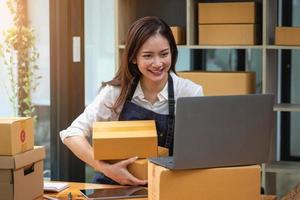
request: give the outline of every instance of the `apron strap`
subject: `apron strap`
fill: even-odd
[[[173,80],[170,74],[169,73],[168,82],[168,100],[169,110],[168,125],[168,129],[166,139],[165,148],[166,146],[169,150],[169,155],[173,155],[173,145],[174,133],[175,115],[175,104],[174,91]]]
[[[139,81],[139,77],[137,75],[136,78],[135,76],[131,85],[131,88],[126,98],[127,101],[131,101],[132,98],[137,87]]]

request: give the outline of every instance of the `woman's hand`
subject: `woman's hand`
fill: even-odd
[[[147,180],[142,180],[138,179],[131,174],[127,169],[127,166],[137,160],[137,157],[134,157],[132,158],[115,163],[116,164],[107,165],[103,171],[104,174],[108,177],[112,179],[122,185],[143,185],[147,184]]]

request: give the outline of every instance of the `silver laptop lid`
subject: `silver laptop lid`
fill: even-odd
[[[193,97],[178,98],[177,102],[176,111],[176,117],[174,141],[174,169],[204,168],[213,167],[232,166],[254,164],[263,163],[268,161],[271,137],[271,135],[274,130],[273,95],[263,94],[255,94],[251,95],[215,96]]]

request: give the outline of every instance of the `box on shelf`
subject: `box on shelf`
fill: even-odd
[[[252,24],[211,24],[209,25],[199,25],[199,32],[198,39],[199,45],[252,45],[259,44],[260,42],[260,35],[259,26]]]
[[[183,28],[179,26],[172,26],[170,27],[174,37],[175,41],[177,45],[181,45],[185,43],[185,33]]]
[[[211,71],[185,71],[181,72],[177,72],[179,76],[190,80],[198,84],[202,85],[204,93],[204,95],[208,96],[221,95],[237,95],[255,93],[256,89],[255,87],[256,83],[255,72],[227,72],[221,71],[223,72]]]
[[[157,157],[157,135],[155,121],[153,120],[141,120],[137,121],[117,121],[99,122],[95,122],[93,126],[93,140],[94,158],[98,160],[117,160],[130,158],[136,156],[140,158]]]
[[[258,22],[257,16],[258,12],[256,12],[257,7],[255,3],[256,2],[220,2],[216,3],[198,3],[198,23],[201,24],[253,24]]]
[[[0,156],[0,198],[7,200],[15,200],[34,199],[42,195],[43,195],[43,160],[45,157],[45,147],[34,147],[34,149],[12,156]]]
[[[149,162],[148,165],[148,200],[181,200],[196,199],[206,199],[239,200],[261,200],[260,191],[260,165],[236,167],[213,168],[209,169],[174,170],[171,170]]]
[[[300,36],[300,27],[276,27],[275,32],[275,44],[278,45],[292,45],[290,46],[296,45],[300,45],[300,39],[299,34]]]
[[[15,155],[22,152],[33,149],[34,143],[34,132],[33,119],[29,117],[12,117],[8,118],[0,118],[0,155]]]

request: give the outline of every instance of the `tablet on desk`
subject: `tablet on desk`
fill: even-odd
[[[138,186],[125,186],[127,187],[113,188],[108,188],[92,189],[80,190],[80,191],[86,199],[91,200],[96,200],[113,199],[117,199],[136,198],[140,198],[147,197],[148,195],[148,191],[146,187]]]

